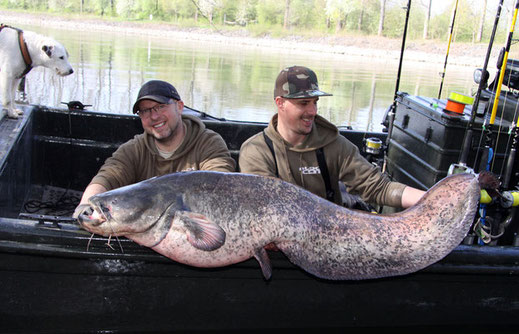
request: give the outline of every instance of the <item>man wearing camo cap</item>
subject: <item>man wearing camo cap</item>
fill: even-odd
[[[336,126],[317,114],[317,103],[320,97],[333,95],[319,90],[317,76],[311,69],[301,66],[294,66],[283,69],[279,74],[275,82],[274,97],[277,111],[264,131],[248,139],[241,147],[239,158],[240,172],[277,177],[306,189],[341,206],[342,201],[339,185],[339,181],[344,183],[349,193],[358,195],[368,203],[406,208],[417,202],[425,192],[397,182],[392,182],[360,154],[356,146],[340,134]]]

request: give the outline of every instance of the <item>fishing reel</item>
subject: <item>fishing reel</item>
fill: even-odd
[[[479,211],[479,216],[472,228],[473,231],[472,238],[467,237],[471,243],[476,236],[480,245],[498,245],[499,240],[506,244],[513,243],[515,246],[519,241],[516,234],[507,236],[508,239],[513,238],[513,240],[505,240],[505,233],[509,230],[515,215],[516,209],[519,205],[519,191],[513,191],[509,190],[500,192],[494,191],[488,191],[482,188],[481,193]]]
[[[364,138],[364,145],[363,150],[366,154],[366,159],[371,163],[377,167],[381,168],[384,158],[382,153],[383,151],[383,144],[382,140],[376,137]]]
[[[488,86],[489,72],[480,68],[479,68],[474,71],[473,76],[474,82],[482,87],[482,89],[486,89]]]
[[[482,188],[481,192],[480,203],[489,205],[494,204],[498,205],[501,207],[506,209],[519,206],[519,191],[505,191],[497,193],[497,195],[490,195],[488,191]]]
[[[364,151],[369,154],[378,155],[380,154],[382,147],[382,140],[378,138],[374,137],[371,137],[364,140]]]

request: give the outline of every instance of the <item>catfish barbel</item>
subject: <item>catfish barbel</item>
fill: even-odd
[[[78,218],[82,227],[91,232],[105,236],[124,236],[175,261],[197,267],[221,267],[256,258],[266,279],[271,277],[272,270],[265,246],[272,243],[294,264],[317,277],[333,280],[358,280],[403,275],[420,270],[442,259],[461,243],[473,223],[480,194],[478,178],[471,174],[457,174],[445,178],[429,189],[417,204],[401,212],[390,214],[374,214],[341,207],[299,187],[275,178],[245,174],[202,171],[176,173],[154,178],[93,196],[89,201],[90,207],[80,213]]]

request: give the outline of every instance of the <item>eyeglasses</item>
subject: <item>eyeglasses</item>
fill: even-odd
[[[138,110],[137,113],[141,118],[146,118],[150,117],[152,112],[154,111],[158,113],[161,113],[165,112],[167,107],[173,103],[171,101],[170,103],[162,104],[158,104],[150,108],[145,109],[141,110]]]

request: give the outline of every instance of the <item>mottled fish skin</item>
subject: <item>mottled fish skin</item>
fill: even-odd
[[[103,235],[123,235],[178,262],[199,267],[222,267],[255,257],[259,260],[265,277],[269,278],[270,265],[263,247],[272,242],[295,264],[317,277],[335,280],[358,280],[408,274],[424,268],[440,260],[458,246],[470,228],[476,213],[480,190],[477,178],[470,174],[459,174],[445,178],[430,189],[415,206],[395,214],[372,214],[340,207],[301,188],[274,178],[244,174],[198,171],[177,173],[155,178],[94,196],[90,201],[91,206],[106,217],[106,221],[94,221],[80,218],[81,225],[91,232]],[[197,239],[205,239],[199,244],[194,244]]]

